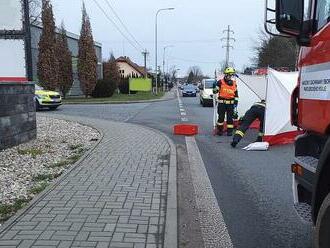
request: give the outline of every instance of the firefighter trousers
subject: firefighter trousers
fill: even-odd
[[[223,130],[225,116],[226,116],[227,128],[227,132],[228,134],[232,134],[234,127],[233,117],[234,113],[234,104],[219,103],[218,106],[218,119],[217,126],[219,135],[220,134],[222,134]]]
[[[261,141],[263,135],[264,123],[264,116],[265,108],[257,105],[253,105],[245,114],[242,120],[241,124],[238,129],[237,129],[233,138],[233,141],[237,143],[242,139],[250,125],[257,119],[260,121],[259,132],[257,141]]]

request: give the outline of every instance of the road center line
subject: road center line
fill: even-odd
[[[210,247],[214,248],[219,247],[232,248],[233,246],[231,239],[229,234],[222,214],[220,209],[212,187],[203,161],[198,147],[196,141],[194,137],[186,137],[186,144],[187,148],[188,156],[192,177],[195,194],[196,202],[197,206],[199,210],[199,218],[202,235],[204,242],[206,248]]]

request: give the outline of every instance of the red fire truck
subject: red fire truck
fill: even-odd
[[[299,75],[297,86],[292,94],[291,107],[291,123],[306,132],[297,138],[295,144],[295,157],[292,165],[294,205],[297,212],[305,221],[311,221],[314,227],[313,244],[315,248],[330,248],[330,127],[330,0],[276,0],[272,3],[266,0],[266,31],[272,34],[291,37],[295,37],[300,47],[300,51],[297,64]],[[276,27],[275,34],[272,25]]]

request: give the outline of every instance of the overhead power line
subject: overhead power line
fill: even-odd
[[[199,43],[204,44],[217,43],[219,42],[219,39],[208,39],[202,40],[202,39],[200,40],[162,40],[158,41],[158,43],[171,44],[179,44],[181,43],[186,44],[190,44],[194,45]],[[240,36],[239,40],[236,40],[236,42],[242,42],[246,43],[246,41],[252,41],[252,38],[248,37],[245,37],[241,38]],[[103,40],[104,42],[121,43],[123,42],[120,40]],[[154,43],[154,40],[143,40],[140,42],[147,43]],[[236,51],[236,48],[235,49]]]
[[[137,47],[126,35],[118,26],[109,16],[96,0],[93,0],[94,2],[97,6],[103,13],[105,16],[115,27],[121,34],[129,43],[132,47],[133,47],[138,51],[140,52],[141,49],[137,48]]]
[[[209,64],[219,64],[219,62],[205,61],[201,61],[189,59],[182,58],[171,56],[169,56],[170,59],[183,61],[188,62],[194,63]]]
[[[125,24],[115,10],[111,4],[110,4],[109,0],[104,0],[112,12],[116,17],[124,28],[129,35],[140,48],[143,49],[143,47],[137,40],[134,36],[129,30]]]

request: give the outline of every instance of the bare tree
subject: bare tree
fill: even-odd
[[[255,55],[253,59],[254,63],[257,67],[267,67],[269,66],[274,68],[285,67],[291,70],[295,70],[296,65],[296,61],[298,53],[298,47],[295,40],[287,38],[282,37],[270,36],[266,34],[262,31],[259,36],[259,45],[254,48],[255,52]]]
[[[35,24],[37,22],[41,22],[42,3],[42,0],[29,0],[29,6],[30,18],[30,22],[31,24]]]
[[[196,83],[202,80],[204,76],[203,77],[202,69],[201,71],[200,67],[196,66],[193,66],[189,68],[188,73],[188,81],[194,83]]]
[[[175,82],[177,78],[177,76],[178,68],[177,70],[175,66],[174,66],[170,68],[168,75],[167,75],[169,79],[173,82]]]

